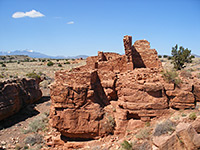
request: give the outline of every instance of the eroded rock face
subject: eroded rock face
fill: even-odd
[[[27,79],[23,78],[25,79],[11,80],[5,81],[0,83],[0,120],[2,120],[14,114],[19,111],[19,110],[25,106],[34,102],[40,99],[42,95],[42,93],[39,87],[40,79]]]
[[[199,148],[200,148],[200,134],[198,134],[192,126],[191,124],[187,123],[179,123],[176,128],[175,132],[171,135],[167,135],[155,136],[153,138],[153,144],[160,150],[170,150],[179,149],[186,150],[190,149],[191,150],[195,150]]]
[[[56,82],[51,87],[51,97],[53,104],[51,108],[51,117],[50,115],[51,120],[50,122],[52,126],[56,128],[60,131],[62,135],[72,138],[84,138],[88,139],[104,135],[113,132],[113,129],[109,127],[108,120],[103,107],[109,104],[108,96],[106,94],[100,81],[97,71],[93,71],[89,72],[59,72],[56,73]]]
[[[50,115],[50,124],[57,129],[63,135],[70,138],[78,138],[93,139],[101,137],[111,133],[118,134],[122,134],[133,125],[134,122],[149,121],[154,117],[158,117],[168,112],[169,108],[181,109],[194,108],[196,100],[198,97],[198,88],[194,89],[194,84],[190,81],[188,83],[184,82],[178,87],[171,83],[165,82],[160,72],[162,69],[161,63],[158,58],[156,50],[150,49],[150,43],[145,40],[136,41],[132,46],[132,36],[125,36],[123,40],[125,49],[125,55],[121,55],[114,53],[108,53],[98,52],[98,56],[87,57],[87,65],[72,70],[71,72],[65,71],[58,71],[55,76],[55,81],[51,86],[51,95],[52,103]]]

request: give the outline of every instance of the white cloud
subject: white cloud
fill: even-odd
[[[30,17],[33,18],[39,17],[43,17],[45,16],[41,13],[35,10],[32,10],[28,12],[16,12],[11,16],[14,18]]]
[[[74,21],[69,21],[71,22],[67,22],[67,24],[74,24]]]

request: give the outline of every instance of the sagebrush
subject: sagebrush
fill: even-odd
[[[165,71],[161,72],[162,76],[166,81],[170,83],[174,83],[175,85],[179,85],[181,82],[180,77],[179,79],[178,73],[174,70],[163,70]]]

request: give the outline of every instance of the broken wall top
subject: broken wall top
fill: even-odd
[[[124,43],[125,55],[121,55],[116,53],[106,52],[105,53],[100,51],[98,52],[98,56],[94,56],[90,57],[87,58],[87,69],[97,69],[110,71],[117,72],[123,72],[128,70],[132,70],[136,68],[162,68],[162,64],[157,55],[157,51],[155,49],[151,49],[150,47],[150,43],[146,40],[137,40],[132,46],[132,36],[125,35],[123,41]]]
[[[150,43],[146,40],[137,40],[130,48],[130,46],[132,43],[132,37],[127,35],[125,35],[123,40],[124,42],[125,53],[127,57],[128,61],[133,63],[133,69],[136,68],[162,68],[162,64],[157,55],[157,51],[154,49],[150,49]]]

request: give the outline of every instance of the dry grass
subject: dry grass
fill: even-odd
[[[72,60],[65,60],[67,59],[59,60],[46,60],[43,62],[42,60],[36,59],[35,60],[37,61],[27,62],[23,62],[17,63],[19,62],[5,63],[7,67],[4,67],[0,66],[0,81],[11,79],[32,77],[33,73],[36,75],[43,77],[45,79],[41,84],[42,87],[47,88],[49,84],[53,81],[55,72],[61,70],[70,70],[73,68],[84,65],[86,64],[86,60],[78,60],[80,61]],[[47,63],[50,61],[54,63],[54,65],[52,66],[47,66]]]
[[[175,131],[175,127],[176,127],[175,123],[170,120],[166,120],[156,125],[153,135],[155,136],[159,136],[165,134],[171,134]]]

